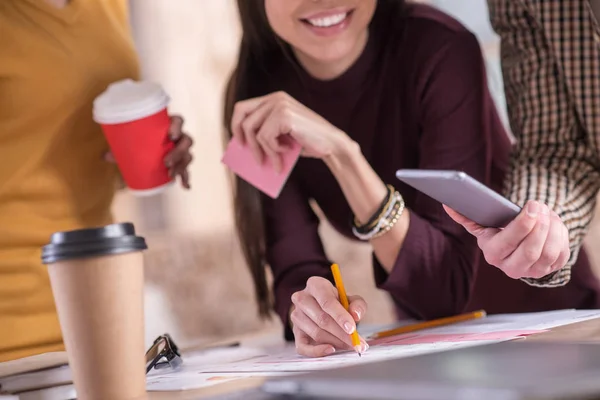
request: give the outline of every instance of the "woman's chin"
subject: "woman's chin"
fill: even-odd
[[[331,66],[333,67],[339,65],[351,64],[354,60],[356,56],[352,50],[352,47],[347,45],[338,45],[336,46],[327,46],[326,48],[322,47],[317,51],[309,52],[304,52],[305,58],[310,59],[312,64],[318,64],[324,66]]]

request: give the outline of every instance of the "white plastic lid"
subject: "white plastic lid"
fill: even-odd
[[[137,120],[154,114],[160,111],[168,105],[170,100],[168,96],[161,86],[155,83],[147,81],[134,81],[130,79],[126,79],[112,84],[100,95],[95,99],[93,109],[93,116],[95,121],[102,124],[115,124],[124,123]]]

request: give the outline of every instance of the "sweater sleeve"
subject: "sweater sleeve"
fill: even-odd
[[[540,287],[554,287],[566,285],[571,279],[571,268],[576,260],[594,213],[597,193],[600,189],[599,159],[596,147],[586,134],[577,115],[569,88],[565,85],[564,74],[558,68],[557,58],[541,24],[536,22],[535,16],[521,1],[489,1],[491,20],[494,29],[501,38],[501,57],[507,103],[511,125],[517,141],[505,187],[507,197],[517,204],[523,204],[529,199],[535,199],[545,203],[557,212],[569,230],[571,257],[562,269],[540,279],[522,279],[528,284]],[[582,7],[577,3],[560,5],[558,1],[543,2],[542,8],[555,9]],[[572,43],[583,43],[587,46],[597,46],[596,42],[587,43],[582,39]],[[571,32],[577,37],[588,32],[582,29]],[[553,14],[539,12],[544,16]]]
[[[492,165],[491,144],[493,135],[504,135],[500,142],[508,144],[508,138],[487,87],[485,65],[477,39],[468,32],[456,32],[426,61],[417,86],[417,98],[421,131],[418,169],[461,170],[489,187]],[[385,272],[374,256],[375,279],[379,287],[389,292],[399,307],[413,317],[423,319],[437,318],[462,312],[468,302],[480,259],[480,251],[474,238],[448,216],[440,203],[419,192],[407,206],[410,211],[410,223],[405,240],[390,275]]]
[[[265,215],[267,262],[272,270],[275,304],[275,310],[280,317],[284,326],[286,340],[293,340],[293,335],[290,328],[289,315],[292,294],[305,288],[307,280],[313,276],[319,276],[332,280],[330,269],[330,263],[326,256],[318,231],[319,220],[310,205],[309,200],[292,177],[286,184],[280,195],[277,199],[263,197],[263,204]]]

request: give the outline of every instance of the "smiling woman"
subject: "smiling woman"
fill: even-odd
[[[477,38],[454,19],[429,6],[393,0],[237,0],[244,32],[238,62],[228,89],[225,121],[232,135],[250,147],[259,163],[267,157],[275,162],[286,149],[283,139],[294,138],[303,148],[302,156],[277,200],[265,197],[241,180],[236,181],[235,208],[237,227],[245,255],[254,278],[261,312],[265,315],[270,311],[270,295],[264,266],[269,265],[274,275],[274,307],[284,323],[287,338],[295,341],[299,353],[310,356],[323,356],[341,349],[352,349],[350,335],[367,312],[367,304],[361,297],[350,297],[349,313],[339,302],[319,233],[319,221],[309,203],[314,200],[332,225],[345,236],[370,243],[373,250],[373,272],[378,287],[390,293],[400,317],[430,319],[482,308],[491,313],[589,307],[596,295],[592,287],[572,286],[549,291],[528,286],[485,263],[474,238],[448,216],[440,204],[397,181],[395,171],[404,168],[460,170],[500,192],[511,146],[488,89],[484,62]]]

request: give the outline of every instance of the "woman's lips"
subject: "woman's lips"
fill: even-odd
[[[331,36],[339,33],[345,30],[349,24],[352,16],[353,10],[346,11],[332,11],[319,13],[306,18],[301,19],[304,26],[314,33],[320,36]]]

